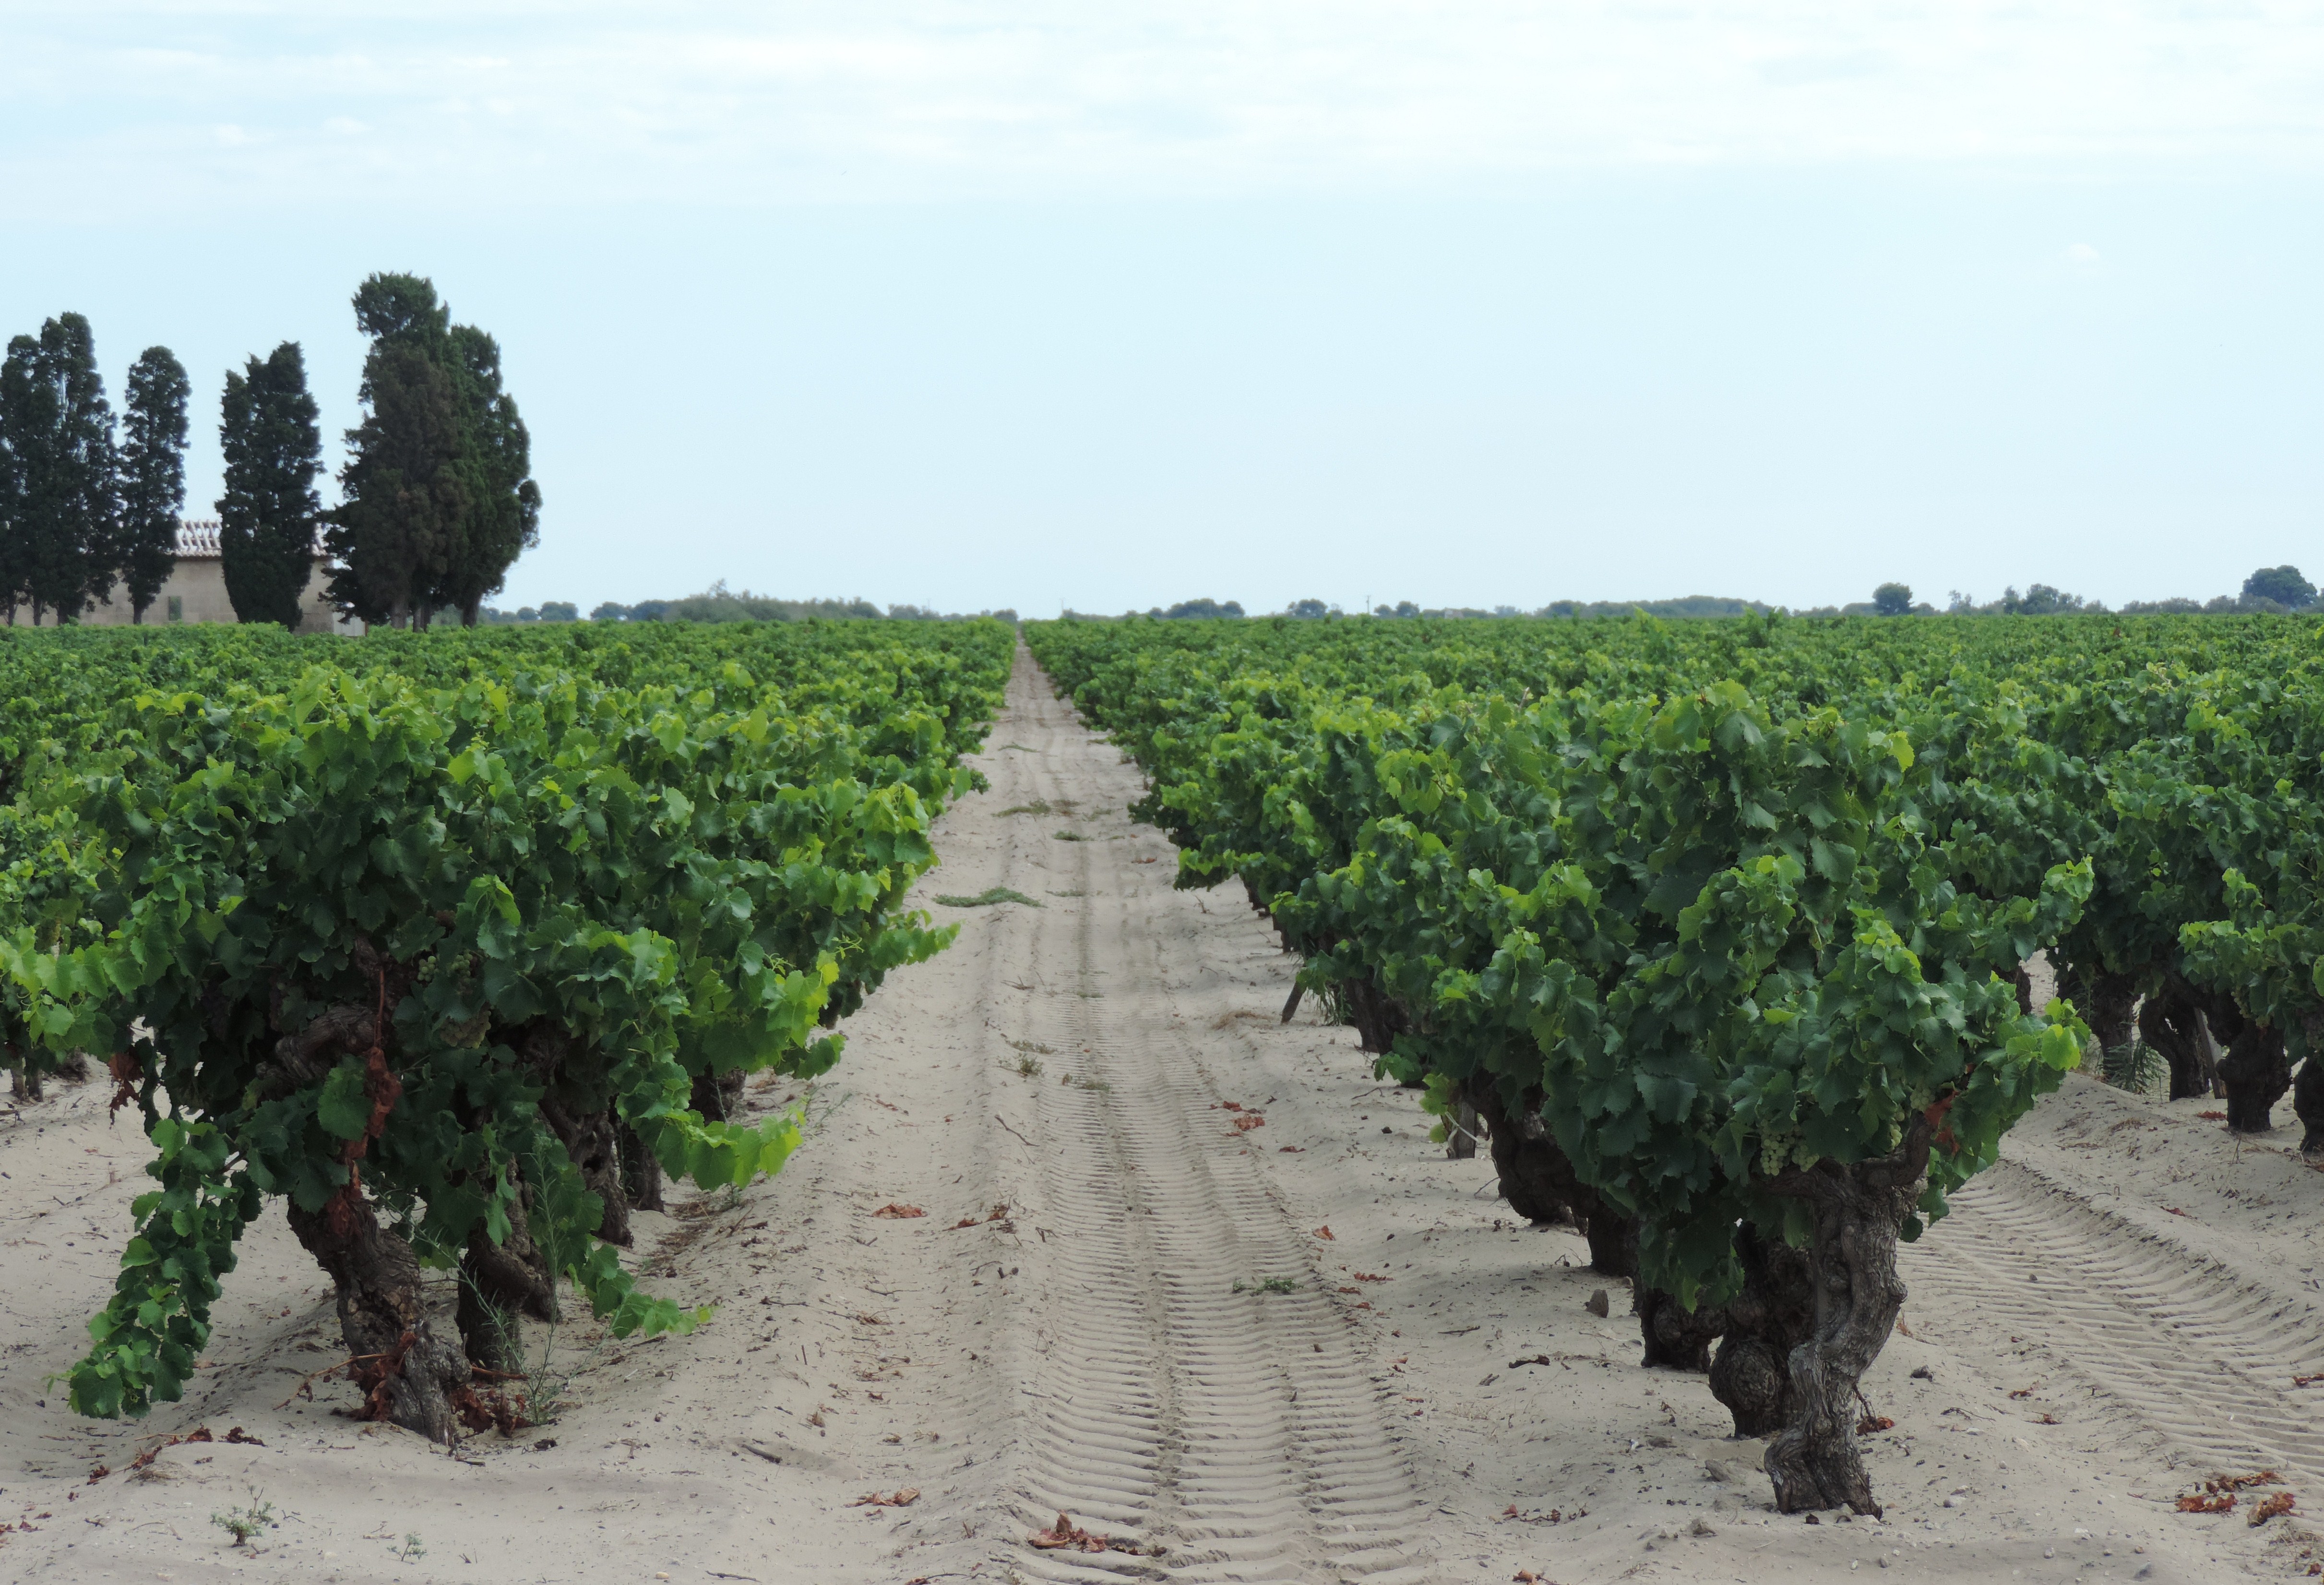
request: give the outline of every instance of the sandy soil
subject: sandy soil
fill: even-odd
[[[945,816],[928,897],[1013,886],[1039,904],[935,909],[966,924],[954,950],[893,979],[850,1025],[846,1060],[811,1092],[762,1088],[752,1105],[807,1104],[812,1136],[779,1179],[641,1219],[637,1262],[659,1291],[721,1308],[692,1338],[613,1344],[576,1322],[554,1339],[567,1404],[554,1423],[445,1451],[342,1417],[353,1390],[299,1379],[340,1357],[326,1284],[272,1215],[249,1237],[196,1389],[138,1425],[77,1422],[54,1387],[115,1272],[144,1145],[88,1085],[0,1116],[0,1579],[51,1580],[1299,1580],[1812,1581],[1848,1579],[2190,1581],[2304,1576],[2317,1541],[2300,1520],[2179,1515],[2172,1499],[2209,1471],[2273,1466],[2304,1503],[2324,1506],[2324,1429],[2295,1377],[2324,1370],[2316,1216],[2324,1182],[2275,1139],[2236,1146],[2199,1103],[2148,1101],[2077,1078],[2011,1137],[2005,1160],[1904,1262],[1913,1297],[1866,1393],[1895,1426],[1867,1443],[1886,1522],[1775,1516],[1756,1443],[1736,1442],[1702,1377],[1640,1368],[1626,1292],[1589,1272],[1579,1237],[1512,1225],[1483,1162],[1446,1162],[1409,1093],[1372,1082],[1351,1031],[1277,1017],[1296,966],[1234,892],[1173,893],[1167,843],[1124,816],[1138,774],[1076,723],[1024,661],[984,763],[994,789]],[[1026,1544],[1058,1512],[1139,1550],[1065,1553]],[[256,1492],[281,1519],[240,1550],[209,1519]],[[140,1449],[201,1425],[222,1440],[171,1446],[133,1474]]]

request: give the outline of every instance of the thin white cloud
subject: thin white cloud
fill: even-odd
[[[2324,2],[2148,5],[2120,0],[1981,3],[1434,4],[1405,0],[1146,0],[972,7],[927,0],[762,5],[115,5],[0,7],[0,179],[22,201],[124,210],[265,202],[287,188],[350,194],[344,127],[368,127],[362,196],[506,201],[497,173],[521,168],[538,203],[648,199],[744,203],[796,198],[1147,196],[1506,182],[1554,171],[1645,164],[1862,162],[2214,162],[2324,165]],[[231,147],[204,134],[230,125],[247,137]]]

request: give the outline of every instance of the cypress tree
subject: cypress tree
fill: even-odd
[[[392,344],[376,348],[367,358],[362,397],[367,412],[362,424],[348,433],[349,459],[340,473],[344,503],[336,512],[327,544],[338,567],[329,589],[334,602],[371,624],[425,626],[434,606],[433,590],[450,561],[451,542],[460,531],[468,496],[459,463],[462,428],[457,394],[447,371],[417,347]]]
[[[17,609],[29,597],[32,501],[53,422],[51,394],[40,380],[36,367],[38,347],[34,338],[20,335],[10,341],[0,365],[0,602],[5,605],[7,624],[14,626]]]
[[[0,431],[5,432],[7,453],[5,576],[12,599],[26,602],[36,626],[44,611],[53,611],[60,622],[77,620],[93,598],[104,598],[116,560],[115,542],[118,513],[113,418],[97,369],[89,324],[79,313],[67,313],[44,322],[38,338],[20,336],[11,340],[0,369]]]
[[[349,455],[340,475],[343,504],[335,513],[326,544],[338,568],[329,588],[333,602],[368,623],[425,626],[437,603],[434,592],[454,561],[454,542],[463,531],[469,494],[459,394],[447,366],[448,314],[425,278],[384,273],[368,277],[353,298],[358,326],[373,338],[359,394],[365,418],[346,434]]]
[[[221,437],[226,462],[225,494],[217,504],[221,521],[222,569],[234,611],[242,622],[275,621],[295,631],[301,618],[301,598],[311,574],[321,508],[313,482],[321,469],[318,405],[307,388],[301,349],[296,342],[284,342],[263,360],[253,357],[243,374],[227,373],[222,404]]]
[[[464,626],[475,626],[483,599],[503,588],[507,570],[523,551],[537,544],[540,492],[529,473],[529,434],[503,382],[499,348],[493,337],[475,327],[461,325],[450,329],[450,351],[461,383],[470,487],[469,515],[447,573],[436,591],[441,603],[459,610]]]
[[[173,569],[176,537],[184,498],[184,454],[188,440],[189,383],[184,368],[167,348],[146,348],[131,369],[125,390],[120,477],[119,573],[132,607],[133,621],[139,624]]]
[[[473,626],[484,598],[502,588],[508,566],[538,539],[539,488],[529,477],[529,435],[503,383],[499,348],[493,337],[472,326],[454,326],[428,279],[383,273],[366,279],[353,299],[358,325],[373,340],[362,386],[365,420],[347,435],[349,459],[340,476],[345,504],[337,511],[327,545],[339,567],[330,589],[335,603],[368,621],[426,626],[438,609],[454,608]]]

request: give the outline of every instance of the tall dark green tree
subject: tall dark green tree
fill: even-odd
[[[483,600],[503,588],[506,572],[524,550],[538,544],[540,491],[530,476],[529,433],[503,383],[500,349],[494,338],[474,326],[453,326],[449,343],[460,385],[468,444],[469,508],[464,534],[436,591],[440,603],[458,609],[464,626],[475,626]]]
[[[529,477],[529,437],[503,382],[497,342],[475,327],[454,325],[429,280],[409,274],[382,273],[367,278],[353,299],[358,325],[372,339],[361,393],[365,419],[347,434],[349,459],[341,474],[343,497],[327,543],[338,567],[330,589],[335,603],[368,622],[425,626],[436,610],[451,607],[473,626],[484,598],[502,588],[507,567],[538,538],[540,492]]]
[[[222,404],[221,440],[225,455],[225,494],[218,499],[222,569],[234,611],[242,622],[276,622],[294,630],[300,624],[301,598],[311,574],[322,513],[314,481],[321,470],[318,407],[308,389],[300,346],[285,341],[265,358],[250,357],[243,374],[227,373]]]
[[[47,453],[49,434],[53,425],[51,395],[37,376],[37,342],[30,336],[12,338],[0,363],[0,601],[11,626],[29,593],[32,530],[30,523],[35,477]]]
[[[167,347],[148,348],[132,366],[125,389],[119,476],[118,572],[135,622],[140,623],[173,569],[176,540],[184,497],[184,456],[189,432],[189,382],[184,368]]]
[[[2305,610],[2317,602],[2316,587],[2304,578],[2296,566],[2287,565],[2256,570],[2244,583],[2242,593],[2247,598],[2263,598],[2273,601],[2291,610]]]
[[[38,337],[20,336],[10,340],[0,378],[0,432],[5,432],[7,455],[5,571],[13,599],[28,605],[34,623],[51,611],[60,622],[78,620],[93,598],[103,598],[113,576],[118,510],[113,414],[106,399],[88,321],[78,313],[66,313],[45,322]]]
[[[457,391],[446,369],[418,347],[392,343],[375,347],[367,358],[361,394],[366,412],[362,424],[348,432],[349,459],[340,473],[344,503],[335,511],[326,543],[337,566],[329,589],[334,603],[372,625],[425,626],[436,604],[430,594],[448,564],[468,502],[461,465],[463,427]]]

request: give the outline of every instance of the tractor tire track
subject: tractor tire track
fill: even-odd
[[[1038,988],[1027,1010],[1033,1042],[1050,1048],[1038,1112],[1038,1190],[1024,1293],[1038,1341],[1024,1352],[1027,1437],[1011,1495],[1024,1524],[1045,1529],[1061,1511],[1089,1530],[1135,1543],[1138,1551],[1013,1553],[1010,1563],[1026,1579],[1397,1582],[1428,1578],[1416,1539],[1424,1508],[1380,1386],[1369,1379],[1316,1266],[1310,1239],[1290,1224],[1249,1143],[1172,1024],[1169,950],[1148,919],[1171,872],[1135,854],[1120,811],[1138,789],[1135,773],[1081,727],[1021,655],[1010,716],[995,733],[1032,748],[1010,771],[1010,800],[1027,791],[1078,811],[1080,841],[1025,833],[1046,888],[1084,894],[1075,917],[1054,914],[1031,934],[1033,960],[1013,978]]]
[[[2324,1432],[2312,1400],[2292,1386],[2293,1377],[2324,1371],[2324,1315],[2305,1300],[2277,1292],[2105,1211],[2034,1168],[2005,1159],[1955,1197],[1955,1211],[1904,1256],[1913,1311],[1934,1321],[1950,1348],[1971,1358],[2004,1358],[2015,1337],[2040,1344],[2053,1358],[2048,1374],[2079,1382],[2098,1416],[2126,1433],[2145,1437],[2204,1469],[2272,1467],[2306,1483],[2324,1478]]]

